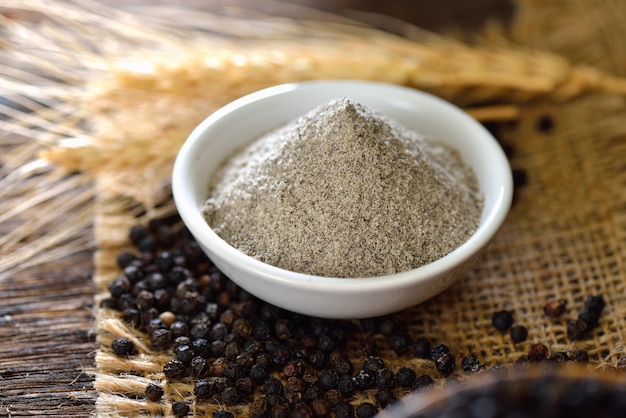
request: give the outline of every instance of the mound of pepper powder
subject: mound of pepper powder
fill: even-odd
[[[431,262],[451,252],[471,236],[478,226],[482,210],[482,200],[473,171],[463,164],[456,150],[437,143],[383,115],[343,97],[325,103],[303,116],[261,137],[227,161],[210,182],[210,194],[203,209],[206,220],[219,236],[239,250],[266,263],[301,273],[342,278],[380,276],[409,270]]]

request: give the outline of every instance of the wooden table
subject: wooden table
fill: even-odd
[[[94,305],[94,290],[91,279],[93,268],[92,251],[82,253],[32,268],[28,268],[8,277],[0,276],[0,416],[23,416],[74,417],[89,416],[94,413],[97,394],[93,388],[94,356],[97,346],[92,332]],[[390,1],[386,2],[361,0],[299,0],[293,2],[311,5],[335,12],[346,7],[384,13],[407,20],[424,27],[435,29],[450,23],[470,28],[482,23],[487,16],[508,17],[511,12],[510,5],[499,0],[474,0],[469,7],[466,1],[461,4],[455,0],[441,0],[434,5],[429,1]],[[0,237],[17,226],[6,222],[0,225]],[[0,137],[0,165],[5,151]],[[135,0],[136,3],[151,3],[146,0]],[[71,221],[72,213],[66,213],[67,220]],[[254,0],[247,0],[251,4],[260,5]],[[89,228],[84,234],[93,234]]]

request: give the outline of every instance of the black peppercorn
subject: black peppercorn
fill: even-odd
[[[326,390],[331,389],[336,387],[339,378],[336,372],[332,370],[325,370],[318,376],[318,384],[321,388]]]
[[[250,376],[246,376],[239,379],[235,382],[235,387],[239,393],[244,394],[251,394],[255,387],[255,384]]]
[[[354,371],[354,367],[350,361],[348,360],[341,360],[334,366],[334,370],[340,375],[345,374],[349,374],[351,375]]]
[[[355,418],[355,410],[353,406],[349,403],[344,401],[341,401],[334,406],[333,411],[336,418]]]
[[[232,385],[231,384],[231,383],[227,378],[223,377],[217,377],[212,380],[213,385],[213,389],[216,394],[218,394],[222,393],[224,389]]]
[[[291,418],[311,418],[314,416],[312,411],[310,407],[304,403],[302,402],[297,402],[293,407],[291,413]]]
[[[254,364],[256,365],[253,365],[250,371],[250,376],[258,383],[260,383],[266,381],[269,375],[269,372],[266,367],[262,366],[258,364]]]
[[[382,334],[386,336],[390,336],[397,331],[398,327],[397,323],[394,319],[390,318],[384,318],[380,320],[379,325],[378,331]]]
[[[349,362],[349,358],[346,352],[340,349],[334,349],[329,355],[329,361],[330,365],[336,368],[336,367],[342,363],[344,363]]]
[[[590,329],[587,323],[580,319],[575,320],[567,320],[567,327],[566,329],[568,340],[573,341],[585,338],[589,334]]]
[[[297,377],[302,377],[304,372],[305,363],[301,360],[293,360],[288,362],[282,369],[283,373],[286,377],[296,376]]]
[[[130,242],[137,246],[142,240],[148,236],[148,231],[146,227],[142,225],[135,225],[130,228],[129,235]]]
[[[164,392],[163,388],[159,385],[154,383],[150,383],[146,386],[145,393],[146,399],[153,402],[157,402],[161,400],[161,399],[164,394]]]
[[[172,340],[172,336],[171,332],[167,329],[162,328],[158,328],[153,331],[150,335],[150,339],[153,346],[157,349],[167,349],[171,344]]]
[[[142,323],[141,314],[139,310],[135,308],[129,308],[122,311],[122,316],[124,321],[128,324],[136,327],[140,325]]]
[[[437,344],[431,348],[430,356],[432,360],[436,360],[442,356],[446,354],[449,354],[450,352],[449,348],[444,344]]]
[[[375,339],[371,337],[367,337],[360,342],[360,347],[363,352],[364,356],[374,356],[378,355],[378,345]]]
[[[296,394],[298,396],[292,396],[292,398],[299,398],[302,392],[305,392],[308,386],[304,380],[296,376],[292,376],[287,379],[287,381],[285,385],[285,389],[286,393],[292,395]]]
[[[374,397],[379,404],[380,404],[381,408],[384,408],[396,401],[396,398],[392,391],[388,389],[379,389],[374,393]]]
[[[174,284],[178,284],[183,282],[189,277],[189,273],[187,270],[180,266],[175,266],[167,273],[167,277],[168,281]]]
[[[124,276],[118,276],[109,286],[109,291],[112,297],[117,299],[124,294],[129,292],[131,289],[131,282]]]
[[[249,406],[249,412],[251,417],[258,418],[268,416],[268,407],[267,400],[261,397],[253,400]]]
[[[451,354],[447,353],[442,355],[435,360],[435,366],[438,372],[445,375],[450,373],[454,369],[455,365],[455,359]]]
[[[211,381],[207,380],[197,380],[194,384],[194,393],[195,397],[199,400],[204,400],[209,399],[214,395],[213,389],[213,385]]]
[[[307,360],[311,365],[317,369],[322,369],[326,363],[327,359],[327,355],[321,350],[315,350],[309,354]]]
[[[318,344],[319,349],[323,351],[329,353],[336,349],[336,344],[334,340],[329,336],[328,335],[324,335],[319,337]]]
[[[280,340],[288,340],[291,336],[291,324],[289,320],[283,319],[278,319],[275,323],[274,328],[274,332],[276,337]]]
[[[242,353],[238,355],[235,359],[235,363],[236,362],[242,366],[248,372],[255,363],[255,359],[252,353],[248,352],[242,352]]]
[[[337,389],[345,396],[351,396],[356,393],[357,387],[355,380],[350,374],[339,375],[339,379],[337,385]]]
[[[127,266],[123,269],[123,273],[126,278],[132,283],[137,283],[142,280],[145,276],[144,271],[140,267],[133,263]]]
[[[315,417],[326,417],[331,415],[331,410],[329,404],[323,399],[316,399],[311,402],[311,411]]]
[[[124,356],[124,357],[136,354],[137,351],[135,346],[131,340],[125,337],[119,337],[112,341],[111,347],[114,353],[119,356]]]
[[[503,310],[492,313],[492,326],[497,330],[501,332],[505,332],[511,328],[513,321],[513,315],[511,311]]]
[[[335,389],[330,389],[325,392],[324,397],[324,398],[331,407],[333,407],[338,403],[342,401],[343,401],[343,396],[339,390]]]
[[[190,367],[192,376],[196,379],[201,379],[205,378],[208,374],[210,369],[210,365],[208,361],[204,358],[200,356],[196,356],[191,360]]]
[[[430,387],[434,385],[434,383],[433,379],[429,376],[425,374],[424,374],[417,377],[413,386],[413,389],[417,391],[425,389]]]
[[[273,418],[289,418],[291,414],[289,406],[285,403],[279,403],[272,405],[270,416]]]
[[[118,267],[123,270],[137,260],[137,258],[135,254],[131,252],[127,251],[123,251],[117,255],[116,260]]]
[[[246,338],[250,336],[252,332],[252,328],[250,322],[243,318],[239,318],[234,321],[232,328],[233,333],[241,337]]]
[[[268,353],[261,351],[256,356],[256,364],[262,367],[269,368],[271,365],[271,360]]]
[[[187,336],[189,333],[189,328],[188,323],[177,320],[170,324],[169,329],[171,332],[172,337],[175,339],[178,337],[183,336]]]
[[[256,339],[260,341],[267,340],[270,336],[270,328],[268,324],[264,321],[258,321],[252,326],[251,336]]]
[[[175,401],[173,402],[172,403],[172,410],[173,414],[177,417],[181,417],[186,416],[190,413],[190,407],[188,402],[184,401]]]
[[[478,371],[482,369],[483,367],[480,362],[478,358],[474,355],[468,355],[463,358],[462,361],[461,365],[463,370],[464,371],[469,373]]]
[[[208,357],[211,351],[211,347],[208,341],[208,340],[201,338],[197,338],[192,341],[191,345],[193,349],[197,356]]]
[[[389,339],[391,347],[397,355],[402,355],[408,351],[412,344],[412,339],[409,333],[404,331],[397,331],[390,336]]]
[[[174,350],[174,354],[177,360],[181,361],[183,364],[188,365],[190,364],[192,360],[196,355],[192,347],[189,345],[184,344],[184,345],[177,346]]]
[[[547,359],[549,354],[549,350],[547,346],[538,342],[537,344],[532,344],[529,349],[527,356],[530,361],[537,362]]]
[[[213,418],[234,418],[234,414],[232,412],[222,409],[220,409],[214,412],[213,413]]]
[[[606,304],[602,295],[591,295],[593,296],[588,296],[585,302],[584,306],[588,309],[599,314],[601,313],[604,308],[605,308]]]
[[[159,315],[153,316],[155,315],[150,315],[150,318],[147,323],[146,328],[148,332],[148,333],[152,333],[156,330],[161,329],[166,329],[168,328],[165,324],[159,317]],[[146,319],[148,319],[147,316]]]
[[[388,369],[384,368],[379,370],[376,374],[376,387],[379,389],[391,389],[394,384],[394,375],[392,371]]]
[[[548,359],[549,362],[555,364],[560,364],[564,363],[569,360],[569,356],[564,352],[553,352]]]
[[[528,369],[530,365],[530,361],[527,355],[523,355],[516,359],[513,364],[513,368],[516,370],[523,370]]]
[[[286,346],[281,345],[271,352],[271,359],[274,364],[281,366],[287,363],[292,357],[293,353],[291,349]]]
[[[214,360],[213,361],[210,368],[210,373],[215,376],[223,377],[227,366],[228,362],[225,357],[219,357]]]
[[[283,395],[284,391],[283,383],[279,379],[275,378],[271,378],[265,382],[262,388],[262,392],[266,395],[272,394],[277,395]]]
[[[235,362],[232,362],[227,364],[224,370],[224,377],[228,378],[232,382],[234,382],[245,375],[245,371],[243,367],[239,364]]]
[[[362,402],[356,409],[356,416],[359,418],[371,418],[375,416],[378,412],[378,409],[372,404],[368,402]]]
[[[234,386],[228,386],[222,390],[221,395],[223,402],[227,405],[234,405],[238,402],[239,398],[239,394],[237,390]]]
[[[550,299],[543,307],[544,312],[548,317],[552,319],[556,319],[560,317],[564,313],[566,309],[566,301],[563,299]]]
[[[137,309],[137,307],[134,296],[132,294],[128,293],[123,293],[116,299],[116,303],[118,308],[118,310],[123,311],[127,309]]]
[[[142,252],[154,253],[157,249],[157,244],[155,239],[150,236],[148,236],[144,238],[137,244],[137,248]]]
[[[517,325],[512,327],[510,331],[510,335],[511,339],[515,344],[520,343],[526,340],[528,336],[528,332],[527,328],[521,325]]]
[[[414,370],[407,367],[402,367],[397,371],[395,378],[396,383],[401,387],[406,388],[412,388],[414,384],[417,377],[416,373]]]
[[[166,378],[173,381],[179,380],[183,377],[187,376],[188,372],[184,364],[178,360],[171,360],[164,364],[163,371]]]
[[[182,336],[176,338],[173,343],[173,348],[176,349],[176,347],[183,345],[190,345],[191,343],[190,337]]]
[[[379,318],[375,317],[371,318],[364,318],[359,320],[359,323],[362,331],[367,334],[372,334],[377,332],[379,327],[379,322],[380,322]]]
[[[243,351],[242,347],[236,342],[234,341],[227,344],[226,345],[224,351],[224,355],[228,360],[232,361],[236,359]]]
[[[553,130],[554,126],[554,122],[551,116],[549,115],[542,115],[537,119],[536,124],[536,128],[539,132],[548,133],[549,133]]]
[[[368,389],[373,387],[375,383],[375,376],[369,373],[364,370],[360,370],[354,377],[357,388],[362,389]]]
[[[381,369],[385,368],[384,362],[381,357],[377,356],[370,356],[365,359],[362,368],[365,372],[375,376],[377,372]]]
[[[419,337],[413,342],[412,347],[413,355],[418,358],[427,359],[425,358],[430,358],[431,351],[431,347],[430,343],[428,339],[424,337]]]
[[[221,340],[214,340],[210,345],[210,351],[212,356],[215,357],[223,357],[224,355],[227,344],[225,341]]]
[[[580,349],[577,349],[570,351],[566,354],[568,355],[570,361],[578,363],[585,364],[589,361],[589,357],[587,352],[584,350]]]

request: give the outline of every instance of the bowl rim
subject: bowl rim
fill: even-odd
[[[281,84],[259,90],[236,99],[212,113],[199,124],[189,135],[181,147],[174,163],[172,174],[172,191],[175,204],[181,218],[195,239],[225,260],[250,274],[261,275],[264,279],[282,283],[282,285],[300,289],[304,286],[311,288],[326,289],[330,288],[336,293],[351,295],[384,289],[390,290],[406,288],[406,286],[452,270],[471,258],[492,239],[506,218],[512,202],[513,187],[511,170],[506,155],[497,141],[486,128],[457,106],[432,94],[413,88],[382,82],[362,80],[316,80]],[[475,232],[461,245],[443,257],[425,265],[409,270],[382,276],[348,278],[320,276],[292,271],[265,263],[236,249],[218,235],[208,224],[195,205],[188,202],[193,199],[190,191],[186,189],[186,167],[195,150],[203,140],[204,132],[225,116],[242,108],[251,103],[303,89],[316,89],[322,87],[338,87],[342,85],[360,86],[364,88],[373,88],[420,96],[424,100],[443,105],[453,114],[475,125],[485,139],[484,144],[494,156],[494,167],[489,168],[502,178],[494,205],[488,209],[487,216],[484,216]]]

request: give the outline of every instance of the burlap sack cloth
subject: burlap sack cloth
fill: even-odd
[[[623,96],[606,92],[580,95],[566,101],[559,101],[549,96],[519,105],[519,115],[514,121],[494,124],[495,133],[509,151],[512,168],[526,171],[528,181],[516,189],[514,203],[508,218],[479,263],[453,286],[432,300],[392,316],[415,337],[424,336],[433,342],[447,344],[457,359],[457,366],[452,375],[465,378],[459,364],[463,356],[474,353],[487,368],[499,364],[509,367],[535,343],[545,343],[552,352],[583,348],[590,354],[589,372],[613,369],[626,353],[623,334],[626,327],[626,127],[624,121],[626,102]],[[99,309],[97,320],[97,330],[100,347],[96,358],[98,373],[95,385],[99,393],[96,413],[100,416],[170,415],[172,400],[189,399],[193,414],[207,416],[222,406],[209,402],[194,402],[192,379],[177,383],[166,383],[162,371],[163,365],[172,355],[151,349],[147,336],[127,327],[114,311]],[[624,31],[617,16],[626,18],[626,5],[621,2],[610,2],[614,7],[605,7],[603,2],[560,2],[520,2],[517,20],[513,22],[513,37],[530,45],[549,47],[578,61],[603,67],[608,73],[625,74],[622,38],[614,35]],[[96,231],[100,249],[97,254],[95,279],[100,299],[106,296],[108,283],[119,273],[114,256],[126,245],[129,226],[146,220],[129,211],[129,199],[116,191],[110,179],[100,177]],[[571,342],[566,335],[566,319],[575,318],[587,296],[602,294],[607,303],[598,326],[586,340]],[[395,355],[387,344],[381,354],[392,371],[406,365],[431,376],[440,386],[446,380],[434,368],[433,361]],[[496,331],[491,324],[492,313],[504,309],[514,311],[515,323],[528,327],[529,335],[525,342],[515,345],[509,336]],[[126,359],[114,355],[110,348],[111,340],[128,335],[138,346],[140,354]],[[567,301],[567,312],[559,320],[550,320],[543,311],[544,304],[553,297]],[[146,385],[152,381],[163,383],[166,392],[162,402],[147,402],[143,396]],[[551,18],[555,10],[577,35],[575,48],[568,43],[565,25],[556,25]],[[359,368],[364,358],[357,346],[351,352],[353,364]],[[234,413],[246,416],[247,404],[228,407]],[[371,398],[371,393],[359,393],[354,399],[355,404]],[[584,26],[586,32],[576,32],[571,21]]]

